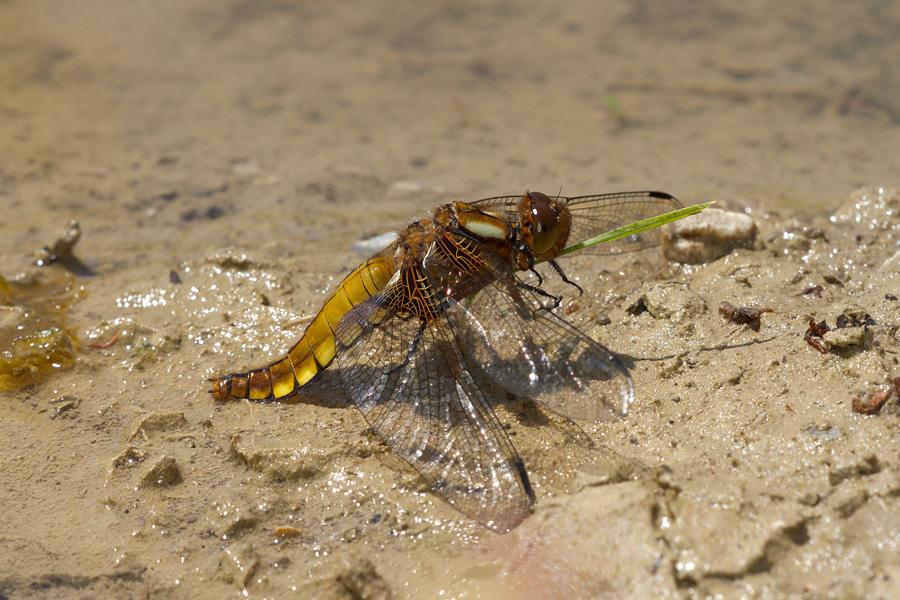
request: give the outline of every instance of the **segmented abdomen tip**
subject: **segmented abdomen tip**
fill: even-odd
[[[222,392],[228,388],[227,383],[223,384],[223,380],[227,378],[209,378],[208,381],[213,383],[212,388],[207,392],[221,399],[226,397]]]

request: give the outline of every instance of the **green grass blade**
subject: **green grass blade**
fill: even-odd
[[[673,222],[700,212],[715,203],[710,202],[687,207],[627,225],[608,232],[569,247],[560,252],[559,257],[598,244],[629,236]]]

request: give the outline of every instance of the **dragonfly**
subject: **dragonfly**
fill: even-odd
[[[411,465],[437,495],[472,520],[500,533],[512,530],[530,514],[535,497],[525,466],[493,409],[491,389],[499,389],[575,420],[603,421],[626,416],[635,396],[629,371],[615,354],[556,314],[561,298],[546,291],[536,265],[546,261],[564,281],[582,290],[566,276],[556,259],[572,245],[624,225],[681,208],[679,200],[663,192],[643,191],[571,197],[550,196],[537,192],[440,205],[429,218],[413,220],[399,232],[396,240],[350,273],[325,302],[298,342],[283,356],[263,368],[211,378],[214,398],[272,402],[296,395],[327,368],[337,368],[342,389],[385,445]],[[659,229],[653,229],[579,251],[610,255],[651,247],[660,243]]]

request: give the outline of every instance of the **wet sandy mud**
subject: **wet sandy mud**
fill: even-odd
[[[507,598],[892,598],[900,594],[900,341],[900,180],[895,159],[900,140],[898,9],[892,2],[759,2],[739,8],[720,2],[663,3],[353,2],[348,3],[113,1],[0,1],[0,359],[0,597],[9,598]],[[496,408],[527,467],[537,496],[533,514],[509,534],[495,535],[449,508],[373,435],[357,411],[325,382],[292,404],[217,403],[208,393],[208,377],[264,364],[290,348],[330,291],[373,250],[354,250],[356,242],[393,230],[444,202],[559,189],[567,195],[659,188],[690,204],[714,200],[739,240],[710,242],[711,226],[684,224],[678,243],[612,259],[573,255],[564,264],[584,295],[547,276],[567,320],[619,354],[632,371],[637,399],[627,419],[600,424],[574,423],[520,401]],[[32,363],[14,346],[28,317]]]

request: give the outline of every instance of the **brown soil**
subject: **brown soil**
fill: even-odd
[[[0,392],[0,598],[382,598],[737,598],[892,598],[900,596],[900,365],[900,277],[897,149],[900,145],[900,4],[880,1],[642,2],[287,2],[283,0],[0,1],[0,275],[62,278],[64,266],[34,267],[35,255],[76,219],[83,233],[74,254],[92,274],[78,274],[66,322],[81,342],[75,365],[21,390]],[[538,498],[533,515],[509,535],[493,535],[425,491],[417,475],[380,445],[356,410],[325,392],[294,404],[216,403],[206,392],[208,376],[262,364],[290,347],[331,289],[364,258],[350,247],[447,201],[530,191],[571,195],[638,189],[664,189],[688,204],[711,200],[754,217],[762,244],[698,266],[669,263],[657,249],[609,261],[576,255],[565,263],[586,291],[566,318],[629,360],[638,396],[631,414],[621,422],[576,426],[524,405],[497,408],[530,472]],[[718,311],[723,300],[736,307],[769,308],[754,326],[729,322]],[[626,310],[641,297],[671,311]]]

